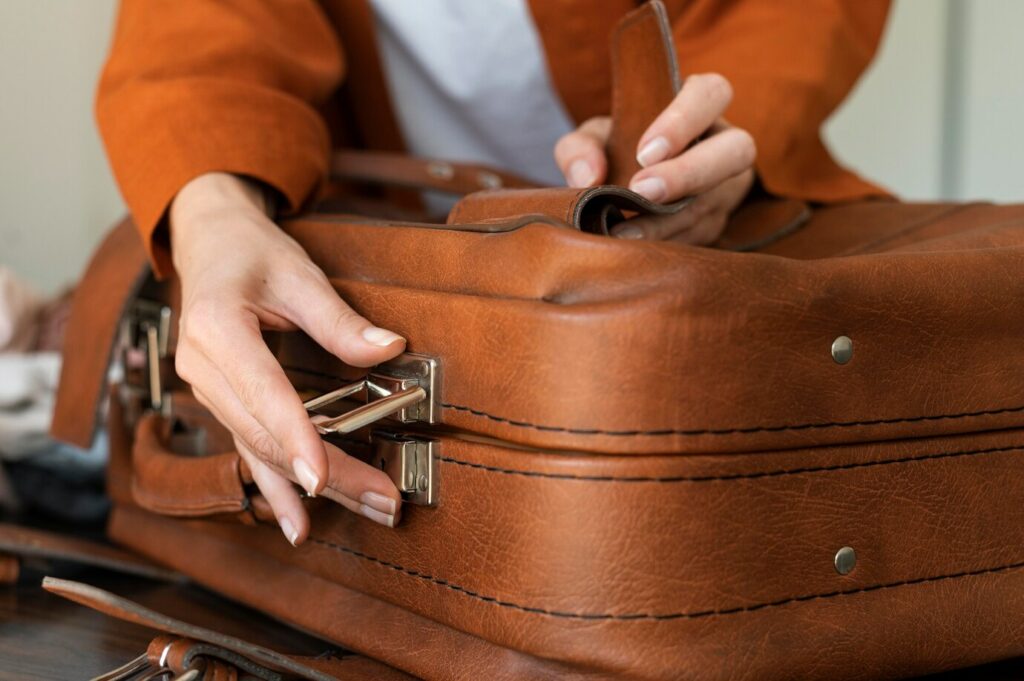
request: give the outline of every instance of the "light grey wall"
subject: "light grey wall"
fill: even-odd
[[[825,137],[838,158],[908,199],[981,198],[1024,201],[1024,179],[1019,165],[1024,155],[1024,76],[1024,43],[1016,35],[1024,24],[1024,1],[1009,0],[897,0],[878,58],[848,101],[825,127]],[[95,80],[106,51],[116,0],[1,0],[0,13],[0,264],[10,266],[46,292],[76,279],[98,237],[124,210],[112,181],[93,125],[92,102]]]
[[[105,54],[113,18],[114,0],[1,0],[0,5],[0,239],[0,265],[11,267],[44,291],[50,291],[76,278],[95,242],[106,228],[123,212],[121,201],[111,180],[93,121],[92,104],[95,79]]]
[[[949,12],[949,0],[897,0],[891,13],[879,53],[852,93],[823,129],[826,143],[842,162],[907,199],[928,199],[938,197],[941,191],[944,126],[943,107],[946,82],[946,23]]]

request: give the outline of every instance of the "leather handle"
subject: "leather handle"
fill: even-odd
[[[206,456],[183,456],[170,451],[166,443],[169,426],[159,414],[149,413],[142,416],[137,424],[132,452],[133,466],[131,493],[136,504],[145,510],[164,515],[183,517],[200,517],[223,514],[236,514],[242,519],[249,519],[250,501],[243,486],[250,481],[238,454],[232,451]]]
[[[253,480],[247,465],[235,451],[225,451],[216,454],[192,456],[177,453],[168,446],[170,424],[159,413],[151,412],[142,416],[136,425],[132,453],[131,497],[134,503],[142,509],[161,515],[190,518],[216,516],[249,524],[256,522],[276,523],[273,511],[264,497],[258,492],[247,493],[246,488]],[[321,491],[321,497],[340,503],[348,501],[330,482]],[[329,450],[327,459],[343,455]],[[213,423],[211,414],[204,417]]]
[[[433,190],[456,195],[463,195],[486,189],[513,188],[528,188],[538,186],[516,175],[485,166],[439,160],[419,158],[396,153],[355,150],[339,150],[332,156],[330,174],[331,180],[344,180],[424,190]]]

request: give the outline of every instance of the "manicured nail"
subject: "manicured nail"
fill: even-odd
[[[400,336],[390,331],[380,328],[371,326],[363,330],[362,335],[365,341],[377,346],[384,347],[388,346],[398,341],[405,340]]]
[[[653,202],[658,202],[666,196],[667,192],[667,186],[664,180],[658,177],[649,177],[633,182],[629,187],[631,190]]]
[[[669,143],[665,137],[659,136],[647,143],[639,152],[637,156],[637,160],[640,165],[645,168],[663,160],[668,156],[669,150]]]
[[[359,510],[362,515],[375,522],[390,528],[394,526],[395,520],[393,514],[388,514],[371,507],[364,503],[360,505]]]
[[[630,239],[637,240],[642,239],[645,237],[643,230],[635,226],[628,226],[628,225],[614,232],[615,237],[623,239]]]
[[[394,499],[378,493],[368,491],[361,495],[360,500],[362,503],[385,514],[393,516],[396,510],[396,505]]]
[[[293,459],[293,469],[300,484],[307,492],[311,497],[315,497],[317,489],[319,485],[319,478],[308,463],[300,458]]]
[[[295,547],[298,539],[298,532],[291,521],[286,517],[279,518],[279,524],[282,531],[287,540]]]
[[[570,165],[569,172],[569,180],[570,186],[580,188],[587,187],[594,181],[595,175],[590,163],[583,159],[577,159]]]

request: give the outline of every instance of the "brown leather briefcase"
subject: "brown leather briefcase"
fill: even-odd
[[[224,434],[173,376],[175,286],[146,278],[141,245],[126,222],[100,248],[75,299],[54,433],[69,441],[88,442],[112,344],[126,357],[124,377],[109,399],[111,537],[223,594],[409,674],[425,678],[846,679],[899,678],[1024,654],[1019,622],[1024,611],[1024,314],[1024,207],[914,205],[882,200],[822,208],[765,199],[741,209],[716,248],[608,238],[607,226],[638,212],[662,211],[619,187],[588,189],[492,189],[466,196],[443,225],[311,213],[283,223],[360,314],[409,338],[408,355],[364,373],[343,365],[301,334],[278,334],[269,341],[298,390],[366,401],[349,414],[337,402],[324,408],[320,424],[341,447],[387,469],[407,499],[402,521],[395,529],[380,527],[323,499],[308,500],[314,524],[309,541],[297,549],[284,542]],[[613,178],[629,177],[638,132],[679,85],[660,7],[649,4],[626,19],[617,34]],[[514,182],[499,173],[449,164],[343,156],[335,169],[350,180],[384,179],[457,190]]]

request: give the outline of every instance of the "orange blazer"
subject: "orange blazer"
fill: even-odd
[[[170,271],[166,235],[158,228],[171,200],[185,183],[204,172],[228,171],[257,179],[279,190],[287,211],[298,210],[324,184],[332,145],[401,151],[401,135],[391,110],[376,47],[372,15],[367,0],[122,0],[110,54],[99,84],[96,105],[98,123],[116,179],[160,274]],[[716,71],[728,77],[736,95],[726,117],[751,132],[758,146],[757,172],[765,188],[775,194],[829,203],[885,193],[837,164],[819,138],[820,127],[853,86],[878,47],[890,0],[667,0],[682,73]],[[576,122],[610,112],[608,36],[616,20],[638,3],[634,0],[529,0],[555,88]]]

